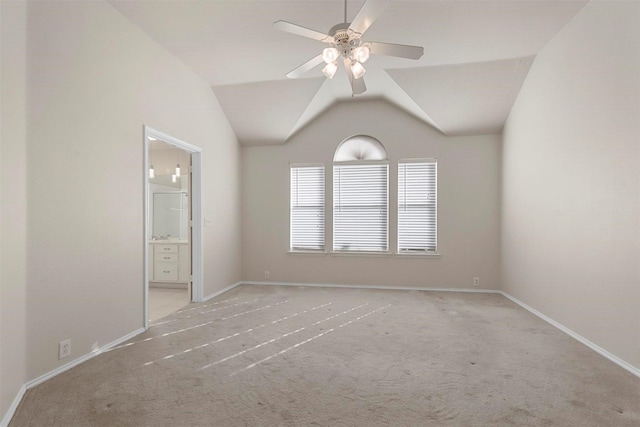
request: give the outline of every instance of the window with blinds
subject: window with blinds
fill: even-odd
[[[348,164],[334,165],[333,192],[333,251],[363,251],[384,252],[388,251],[388,164]]]
[[[291,166],[290,179],[291,183],[290,192],[290,251],[323,251],[325,246],[325,166]]]
[[[435,252],[437,248],[437,162],[433,160],[424,160],[422,161],[400,161],[398,165],[398,253],[418,253]]]

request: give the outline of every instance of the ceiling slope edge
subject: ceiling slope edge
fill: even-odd
[[[411,96],[417,105],[436,121],[446,135],[453,136],[485,134],[500,134],[502,129],[534,60],[535,55],[492,61],[422,67],[418,68],[386,70],[389,74],[404,91]]]
[[[415,101],[389,74],[387,70],[384,70],[384,75],[388,83],[384,85],[383,99],[428,125],[432,127],[439,132],[446,136],[446,133],[426,111],[419,105]]]
[[[283,144],[301,115],[324,81],[324,77],[293,80],[282,80],[220,86],[213,86],[212,88],[223,110],[241,145],[248,146],[273,145]]]
[[[318,118],[337,104],[381,100],[393,106],[433,128],[441,134],[446,135],[438,125],[385,71],[386,70],[371,70],[366,76],[369,89],[364,95],[350,96],[351,89],[345,76],[338,76],[333,79],[327,79],[313,98],[288,136],[287,141],[292,138]]]

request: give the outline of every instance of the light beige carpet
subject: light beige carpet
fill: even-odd
[[[28,391],[10,426],[599,426],[640,426],[640,380],[498,294],[480,294],[316,288],[240,286],[206,303],[192,305],[157,322],[150,330],[120,347],[103,354]]]

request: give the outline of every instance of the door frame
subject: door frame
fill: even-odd
[[[188,152],[191,154],[191,198],[192,221],[191,225],[192,235],[191,244],[192,282],[191,286],[192,302],[203,302],[203,253],[202,188],[201,148],[178,139],[144,124],[144,170],[143,174],[144,180],[144,215],[143,230],[144,240],[143,244],[144,252],[144,285],[143,324],[145,329],[149,328],[148,308],[149,292],[149,273],[148,269],[149,253],[149,242],[151,238],[151,230],[149,216],[149,200],[150,188],[149,177],[150,157],[149,153],[151,137]]]

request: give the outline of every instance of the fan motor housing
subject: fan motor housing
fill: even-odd
[[[329,30],[328,34],[332,35],[336,48],[341,51],[342,55],[348,55],[351,50],[356,47],[360,45],[360,39],[356,37],[352,37],[349,30],[350,23],[341,23],[334,26]]]

